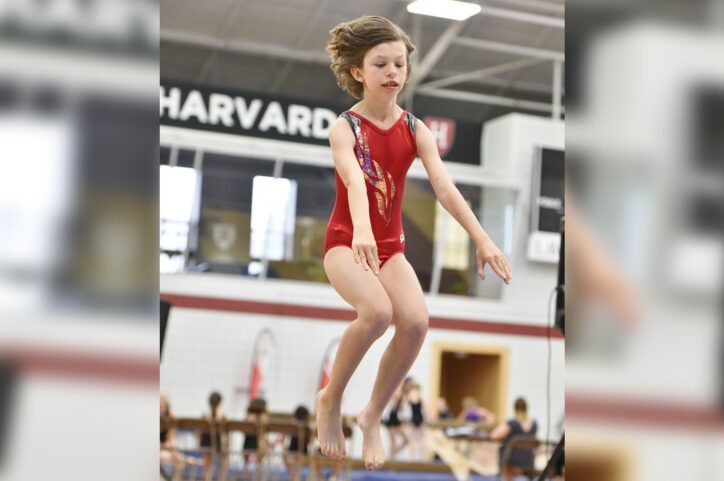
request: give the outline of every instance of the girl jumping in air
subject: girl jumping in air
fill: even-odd
[[[430,130],[420,121],[397,105],[397,97],[410,74],[409,57],[415,48],[404,31],[384,17],[366,16],[336,26],[327,47],[339,86],[360,100],[334,122],[330,130],[329,139],[336,172],[337,193],[335,206],[325,235],[324,268],[332,286],[356,311],[357,317],[345,330],[338,348],[329,383],[316,397],[316,425],[322,453],[340,459],[346,456],[340,411],[343,392],[351,376],[372,343],[384,333],[394,317],[395,334],[383,355],[370,400],[356,418],[363,435],[362,457],[368,470],[379,469],[386,460],[380,436],[381,417],[388,402],[418,355],[428,327],[428,315],[421,286],[412,267],[404,256],[404,236],[401,223],[401,203],[406,173],[417,155],[421,158],[438,200],[471,236],[476,248],[478,274],[482,280],[486,263],[508,284],[511,279],[511,268],[505,257],[486,234],[446,172]]]

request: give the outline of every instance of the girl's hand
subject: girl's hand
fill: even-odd
[[[353,252],[355,262],[362,265],[366,272],[370,267],[375,275],[379,274],[379,268],[380,262],[378,257],[377,246],[371,228],[367,227],[359,227],[354,229],[352,244],[351,248]]]
[[[490,265],[494,272],[508,285],[512,277],[510,264],[502,253],[493,242],[488,239],[476,246],[476,254],[478,269],[478,274],[481,280],[485,279],[484,267],[486,263]]]

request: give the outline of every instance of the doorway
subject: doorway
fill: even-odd
[[[492,346],[447,342],[433,342],[431,394],[430,406],[433,410],[437,410],[437,399],[441,397],[445,399],[452,414],[457,417],[462,409],[462,401],[465,396],[473,396],[479,405],[493,412],[498,423],[507,419],[508,407],[509,348],[504,346]]]

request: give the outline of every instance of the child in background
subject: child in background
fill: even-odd
[[[160,432],[160,460],[161,464],[173,464],[177,470],[181,468],[182,457],[177,450],[175,433],[176,429],[162,429]],[[167,395],[161,392],[160,397],[160,416],[171,422],[175,417],[173,411],[171,410]]]
[[[387,427],[390,440],[390,459],[394,460],[397,453],[401,450],[408,444],[409,440],[407,433],[402,428],[402,423],[399,414],[401,409],[406,400],[402,386],[400,386],[396,391],[391,400],[385,424]],[[401,438],[401,442],[398,443],[398,438]]]
[[[294,435],[290,436],[290,442],[286,452],[283,456],[284,462],[290,479],[295,481],[301,479],[301,473],[302,461],[299,457],[308,455],[308,449],[311,439],[311,430],[309,427],[309,410],[304,406],[300,405],[295,409],[294,416],[295,421],[301,425],[298,435]]]
[[[200,433],[200,445],[204,451],[204,480],[210,481],[210,468],[213,457],[216,453],[220,455],[222,467],[222,478],[225,478],[228,468],[228,440],[226,435],[218,431],[212,433],[208,431]],[[226,415],[219,409],[222,399],[221,393],[215,391],[210,394],[208,402],[211,409],[203,414],[203,418],[209,420],[218,421],[226,419]]]
[[[263,436],[260,440],[256,434],[246,434],[244,439],[243,450],[244,466],[242,476],[249,477],[249,470],[250,460],[253,460],[258,467],[266,452],[267,446],[266,440]],[[268,414],[265,400],[261,398],[257,398],[251,401],[247,409],[247,414],[246,421],[258,423],[264,423],[268,421]]]
[[[424,429],[424,424],[427,417],[427,409],[421,395],[419,384],[414,383],[407,396],[411,410],[411,419],[408,427],[410,450],[410,462],[422,462],[425,458]]]

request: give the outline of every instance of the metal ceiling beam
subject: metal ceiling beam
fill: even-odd
[[[541,63],[545,61],[541,59],[522,59],[511,62],[480,69],[471,72],[463,73],[444,78],[421,84],[418,88],[437,88],[473,80],[479,79],[486,76],[490,76],[509,71],[514,70]]]
[[[228,34],[232,27],[236,22],[244,6],[244,1],[240,1],[234,4],[225,18],[222,27],[216,31],[217,36],[224,39],[228,38]],[[197,83],[202,84],[207,83],[209,77],[217,61],[219,50],[215,50],[209,54],[199,70],[196,79]]]
[[[551,94],[552,90],[552,86],[550,84],[520,80],[512,80],[489,76],[488,77],[478,78],[470,80],[471,83],[492,86],[499,86],[510,87],[517,90]],[[460,72],[456,72],[444,70],[442,71],[434,71],[431,75],[437,74],[437,78],[452,77],[450,76],[462,74]]]
[[[415,94],[462,101],[495,105],[518,108],[529,110],[546,112],[550,113],[553,108],[551,103],[545,103],[484,94],[455,90],[427,88],[419,88]]]
[[[406,89],[402,97],[403,102],[411,99],[417,86],[430,72],[434,66],[450,45],[466,23],[465,21],[455,21],[450,23],[443,33],[442,33],[431,47],[425,56],[418,64],[412,72],[408,80]]]
[[[317,27],[317,22],[319,17],[322,12],[326,12],[329,0],[322,0],[314,7],[314,11],[310,19],[305,22],[304,28],[295,40],[294,45],[301,45],[307,42],[309,36]],[[276,93],[284,83],[294,64],[290,60],[283,68],[270,88],[270,93]],[[328,63],[331,63],[331,59],[327,56]]]
[[[487,40],[465,37],[460,37],[453,40],[454,44],[483,50],[494,51],[505,53],[549,60],[565,61],[565,56],[563,52],[522,46]]]
[[[171,42],[194,46],[252,55],[269,58],[269,57],[288,60],[294,60],[299,62],[316,63],[328,65],[330,61],[328,55],[319,51],[302,51],[280,46],[263,43],[229,39],[221,39],[208,35],[172,30],[161,30],[160,38],[162,42]]]
[[[480,15],[500,18],[527,23],[540,25],[563,29],[565,28],[565,20],[561,18],[542,15],[523,12],[515,10],[505,9],[483,5]]]

